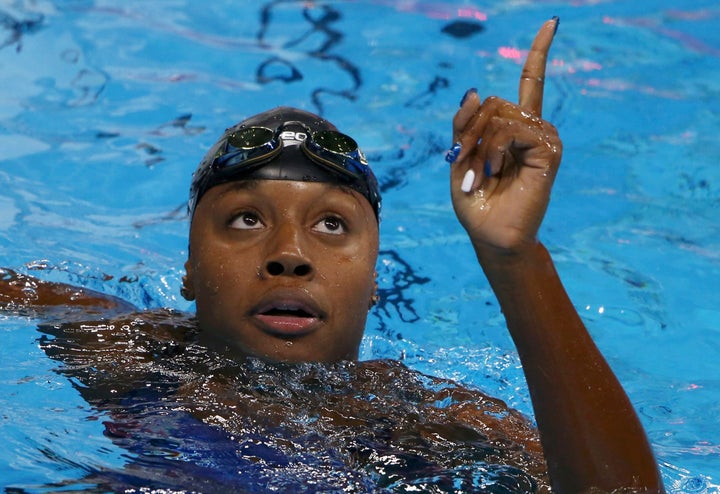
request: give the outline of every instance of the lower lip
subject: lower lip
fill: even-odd
[[[309,333],[314,330],[317,326],[319,319],[315,317],[304,317],[282,316],[258,314],[254,317],[260,321],[265,331],[276,334],[286,336],[297,336]]]

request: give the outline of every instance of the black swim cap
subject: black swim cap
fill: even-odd
[[[378,221],[381,203],[377,181],[353,139],[338,132],[333,124],[312,113],[289,107],[279,107],[251,117],[227,129],[221,137],[207,152],[192,177],[188,209],[191,219],[198,203],[207,190],[222,183],[249,179],[286,180],[336,183],[349,187],[363,195],[371,205]]]

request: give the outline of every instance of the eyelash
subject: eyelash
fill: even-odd
[[[228,227],[236,229],[252,229],[258,224],[263,224],[258,214],[252,211],[241,211],[241,212],[233,214],[228,221]],[[252,225],[245,225],[249,228],[237,228],[237,226],[232,226],[238,221],[243,221],[251,217],[254,222]]]
[[[346,233],[348,229],[345,221],[340,217],[336,215],[327,215],[320,220],[316,225],[322,224],[327,228],[327,222],[332,221],[334,224],[335,229],[328,228],[330,234],[337,234]]]
[[[237,213],[232,214],[227,223],[229,229],[242,230],[251,230],[259,228],[264,224],[260,218],[260,215],[253,211],[242,211]],[[347,223],[338,215],[332,214],[328,214],[315,223],[312,228],[322,233],[330,235],[339,235],[347,233],[348,229]],[[239,226],[237,222],[243,222]],[[251,223],[246,223],[249,219]]]

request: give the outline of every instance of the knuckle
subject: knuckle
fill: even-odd
[[[503,106],[507,101],[499,97],[495,96],[490,96],[485,99],[483,103],[483,107],[489,110]]]

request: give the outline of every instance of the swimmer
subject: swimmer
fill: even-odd
[[[357,360],[368,311],[375,299],[381,201],[376,180],[356,142],[318,115],[281,106],[248,119],[228,129],[200,163],[191,181],[189,250],[181,294],[196,304],[196,316],[169,311],[139,311],[129,303],[97,292],[43,281],[5,269],[0,277],[0,299],[5,311],[49,320],[40,330],[57,339],[43,345],[50,356],[75,365],[73,372],[99,387],[103,376],[113,374],[113,393],[142,382],[143,366],[164,354],[168,359],[195,344],[212,349],[226,361],[241,362],[249,358],[272,362],[321,362],[330,364]],[[537,238],[563,151],[556,129],[541,117],[546,59],[559,20],[546,21],[535,38],[521,75],[518,104],[493,97],[482,100],[477,90],[468,90],[452,123],[452,147],[448,155],[452,204],[499,302],[520,357],[530,392],[540,439],[528,420],[476,391],[450,385],[454,415],[433,421],[432,434],[451,436],[450,430],[484,435],[508,465],[528,468],[537,491],[576,492],[663,492],[663,486],[647,438],[626,394],[596,347],[564,289],[547,250]],[[240,394],[230,375],[200,361],[209,368],[206,380],[181,383],[172,391],[201,419],[229,425],[240,414],[256,414],[275,426],[282,422],[282,403],[259,410]],[[319,420],[334,427],[358,426],[343,411],[348,404],[332,397],[317,404]],[[359,369],[388,377],[380,384],[391,388],[402,372],[394,363],[369,363]],[[376,412],[372,403],[354,401],[363,417]],[[443,398],[425,388],[423,401],[436,402]],[[94,405],[107,397],[95,389],[88,398]],[[504,454],[514,443],[520,453]]]

